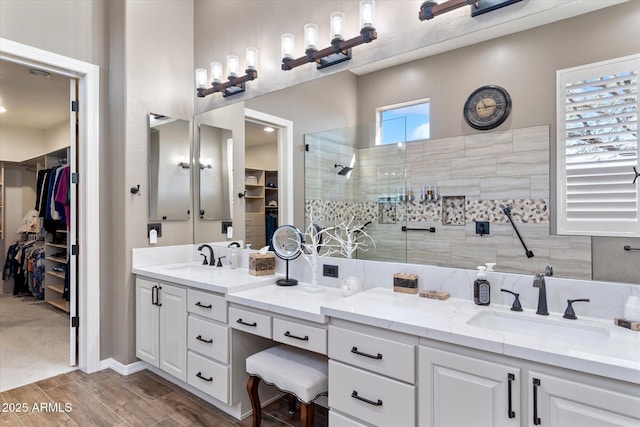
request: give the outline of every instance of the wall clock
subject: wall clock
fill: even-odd
[[[273,250],[278,257],[286,261],[286,278],[277,280],[276,284],[280,286],[294,286],[298,284],[298,280],[289,277],[289,260],[295,259],[301,254],[302,236],[301,232],[295,227],[291,225],[282,225],[275,230],[272,237]]]
[[[487,130],[495,128],[504,122],[508,117],[510,113],[512,104],[511,99],[507,91],[500,86],[488,85],[477,89],[470,94],[464,105],[463,115],[466,122],[472,127],[479,130]]]

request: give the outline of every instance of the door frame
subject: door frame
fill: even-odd
[[[279,129],[278,136],[278,203],[279,207],[278,212],[278,225],[289,224],[294,224],[294,211],[293,196],[294,192],[293,165],[293,122],[289,120],[251,109],[245,107],[245,120],[255,122],[266,124]]]
[[[42,69],[78,80],[79,119],[78,124],[78,151],[77,156],[79,177],[83,190],[79,198],[77,232],[79,240],[79,256],[82,262],[78,262],[78,273],[77,277],[79,326],[78,333],[78,367],[85,372],[90,373],[100,370],[100,210],[99,153],[100,149],[99,126],[99,66],[2,38],[0,38],[0,59]]]

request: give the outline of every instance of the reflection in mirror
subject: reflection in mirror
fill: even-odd
[[[233,171],[232,167],[233,149],[232,131],[203,124],[198,124],[198,161],[199,165],[198,184],[199,202],[198,206],[200,219],[214,220],[231,219],[233,200]]]
[[[358,245],[347,255],[352,258],[384,261],[407,262],[407,233],[402,231],[402,226],[406,226],[406,214],[398,215],[405,212],[406,206],[397,202],[398,188],[406,188],[406,155],[405,144],[393,144],[381,146],[369,146],[368,141],[374,138],[376,128],[372,125],[338,129],[304,135],[308,149],[305,153],[305,224],[312,222],[323,228],[338,227],[334,232],[344,239],[348,236]]]
[[[150,113],[148,117],[149,121],[148,129],[149,169],[149,219],[156,220],[188,220],[190,216],[190,144],[189,121],[173,118],[158,114]]]

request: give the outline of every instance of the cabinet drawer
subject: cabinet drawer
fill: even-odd
[[[225,403],[228,403],[229,389],[229,367],[215,362],[189,351],[188,354],[188,368],[187,383],[195,387],[213,397]]]
[[[228,351],[229,335],[227,327],[217,324],[213,322],[190,316],[188,317],[188,348],[208,357],[215,359],[220,362],[226,364],[228,363]]]
[[[227,322],[227,304],[224,297],[196,290],[188,289],[188,311],[211,319],[225,323]]]
[[[245,310],[233,307],[229,307],[229,325],[233,328],[271,339],[272,337],[272,330],[271,317],[266,315],[260,314]]]
[[[409,385],[331,360],[329,360],[329,406],[362,420],[380,427],[385,426],[395,427],[400,426],[415,426],[416,415],[415,406],[415,386]]]
[[[330,410],[328,420],[329,418],[329,425],[332,427],[367,427],[366,425],[358,422],[343,415],[338,413],[334,410]]]
[[[321,354],[327,354],[326,329],[314,327],[290,321],[274,318],[273,321],[273,340]]]
[[[349,364],[410,383],[415,385],[415,346],[343,329],[329,326],[329,357]]]

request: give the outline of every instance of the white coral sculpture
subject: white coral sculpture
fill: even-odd
[[[339,247],[338,252],[346,258],[351,259],[357,251],[367,252],[369,241],[375,248],[375,240],[365,231],[365,227],[370,223],[360,224],[355,221],[355,216],[347,221],[343,221],[333,227],[326,229],[325,232],[331,241],[336,242],[333,246]]]
[[[322,238],[322,235],[333,228],[323,229],[314,224],[313,219],[313,211],[310,211],[309,223],[305,230],[304,236],[305,236],[304,242],[301,245],[301,252],[303,257],[310,265],[312,273],[312,283],[311,288],[317,288],[318,266],[318,258],[322,256],[323,257],[330,256],[339,250],[337,246]]]

